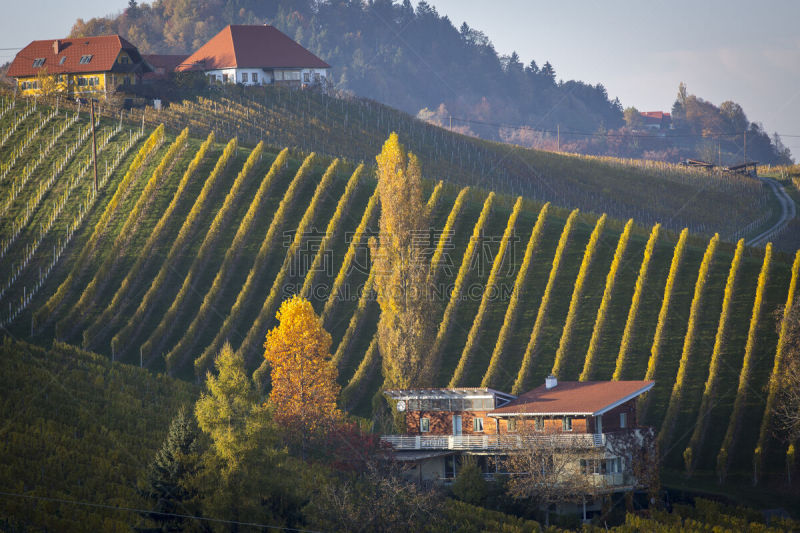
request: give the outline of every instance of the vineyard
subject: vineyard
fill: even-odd
[[[0,262],[0,321],[12,334],[41,345],[56,340],[106,355],[110,359],[199,381],[226,340],[239,351],[263,383],[262,343],[281,300],[299,292],[311,300],[332,336],[344,407],[355,414],[368,415],[381,382],[380,355],[375,338],[378,316],[367,239],[376,228],[380,209],[367,139],[382,142],[343,102],[307,94],[301,102],[344,115],[360,140],[340,159],[324,155],[338,148],[331,133],[305,139],[309,154],[291,147],[290,128],[263,119],[273,111],[298,105],[299,98],[279,91],[265,95],[287,101],[228,103],[201,101],[167,111],[158,119],[174,125],[194,117],[186,129],[142,126],[104,116],[98,123],[98,190],[94,191],[86,110],[8,110],[0,119],[0,132],[10,132],[8,146],[19,146],[29,130],[37,132],[21,152],[1,151],[0,164],[11,165],[5,182],[20,184],[2,189],[8,211],[0,226],[3,253]],[[564,380],[655,379],[656,385],[643,404],[644,421],[657,428],[667,468],[717,472],[721,479],[760,479],[786,472],[787,448],[773,436],[768,404],[775,401],[774,378],[781,370],[783,346],[773,312],[797,296],[800,255],[750,248],[686,231],[674,233],[675,219],[656,226],[658,212],[632,218],[556,206],[573,204],[565,198],[546,204],[521,196],[485,192],[469,180],[486,170],[493,145],[413,125],[420,129],[407,133],[409,145],[458,146],[463,162],[422,168],[430,178],[426,192],[434,228],[426,245],[436,268],[431,272],[441,301],[438,332],[432,349],[438,385],[489,386],[518,393],[538,385],[552,371]],[[549,154],[565,174],[584,166],[602,174],[604,163]],[[245,140],[258,106],[264,141],[248,148]],[[676,176],[671,169],[647,174],[654,191]],[[726,186],[710,190],[702,205],[715,205],[726,194]],[[406,127],[397,114],[381,117],[381,129]],[[473,174],[456,172],[469,159]],[[222,117],[243,123],[228,130]],[[428,151],[422,165],[443,154]],[[368,114],[379,108],[356,102]],[[349,129],[337,138],[347,144]]]
[[[421,121],[399,111],[370,100],[342,95],[328,95],[313,91],[294,91],[279,87],[249,88],[217,88],[210,97],[196,96],[156,111],[151,108],[131,111],[131,120],[138,124],[143,122],[154,128],[163,123],[175,135],[188,126],[191,136],[204,137],[211,131],[224,138],[239,137],[239,141],[252,146],[262,141],[269,145],[357,161],[371,161],[390,132],[396,131],[408,148],[419,156],[428,176],[463,186],[479,187],[586,212],[622,219],[634,218],[638,223],[651,226],[659,221],[666,229],[680,231],[684,226],[697,235],[719,233],[723,239],[733,241],[756,234],[778,213],[778,207],[769,189],[757,181],[737,174],[715,173],[659,162],[592,157],[525,149],[457,134]]]

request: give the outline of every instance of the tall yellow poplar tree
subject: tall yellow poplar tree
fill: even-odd
[[[305,435],[327,428],[341,416],[336,404],[341,387],[336,383],[337,372],[330,355],[331,336],[323,327],[310,302],[298,295],[283,302],[277,314],[279,325],[267,333],[264,356],[271,367],[271,390],[269,399],[274,406],[273,420]]]
[[[431,298],[431,281],[428,276],[430,262],[418,240],[429,232],[429,213],[423,200],[420,165],[416,155],[406,152],[395,133],[391,133],[377,158],[378,191],[381,204],[381,213],[378,239],[369,239],[375,270],[375,287],[381,312],[378,328],[378,343],[383,363],[385,387],[432,386],[432,376],[423,373],[423,359],[430,349],[435,332],[431,318],[436,304]]]

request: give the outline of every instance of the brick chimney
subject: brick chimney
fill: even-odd
[[[550,374],[546,379],[545,385],[547,390],[554,388],[557,386],[557,379],[554,375]]]
[[[53,46],[54,54],[57,55],[60,53],[61,49],[61,44],[60,40],[54,40],[53,42]]]

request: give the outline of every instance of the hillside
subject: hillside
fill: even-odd
[[[164,439],[170,421],[179,408],[194,403],[197,392],[190,384],[126,365],[113,364],[105,358],[59,343],[48,349],[5,338],[0,346],[0,384],[4,392],[0,401],[4,422],[0,444],[0,485],[4,488],[0,503],[0,527],[5,531],[128,531],[138,518],[135,511],[113,509],[117,506],[136,509],[147,508],[148,503],[136,491],[137,481]]]
[[[676,128],[651,134],[642,129],[630,129],[623,119],[623,105],[600,83],[558,79],[558,68],[544,58],[520,58],[516,52],[500,56],[489,37],[480,30],[481,21],[466,21],[458,27],[427,2],[394,1],[352,2],[305,0],[243,0],[182,2],[175,0],[163,0],[129,7],[119,14],[87,20],[78,19],[72,29],[71,37],[120,33],[146,53],[191,54],[228,24],[272,24],[333,66],[332,81],[338,90],[377,101],[460,132],[491,140],[554,150],[558,144],[567,152],[679,162],[686,158],[716,160],[719,152],[727,165],[741,162],[744,133],[746,129],[748,158],[771,164],[787,164],[791,157],[778,138],[773,139],[757,121],[750,123],[740,105],[728,100],[717,107],[693,95],[679,95],[672,110]]]
[[[726,241],[757,233],[779,209],[771,192],[759,182],[740,175],[718,174],[663,163],[572,155],[529,149],[486,141],[450,132],[415,119],[404,113],[370,100],[331,96],[312,91],[294,91],[276,87],[251,88],[226,87],[211,89],[156,113],[151,107],[144,111],[144,121],[154,128],[163,122],[175,135],[187,126],[193,136],[204,137],[212,130],[225,137],[236,135],[243,142],[252,146],[261,140],[275,146],[286,146],[305,152],[313,151],[329,157],[344,157],[352,161],[371,161],[390,131],[397,131],[407,146],[421,158],[429,178],[511,194],[597,214],[605,213],[620,219],[634,218],[646,226],[660,222],[667,228],[678,231],[687,226],[692,232],[710,235],[718,231]],[[133,123],[142,124],[142,111],[134,109],[129,116]],[[116,110],[108,113],[116,119]]]
[[[310,298],[332,334],[345,406],[354,413],[369,414],[371,397],[380,388],[379,357],[371,341],[376,328],[377,304],[371,299],[369,265],[363,231],[375,228],[378,213],[372,169],[344,160],[266,146],[244,147],[223,135],[199,138],[165,133],[163,127],[137,132],[123,122],[101,122],[100,179],[99,195],[93,195],[87,158],[86,117],[41,109],[28,114],[31,129],[18,126],[10,138],[37,130],[44,140],[65,131],[40,158],[39,141],[28,143],[6,178],[17,183],[3,228],[1,323],[16,335],[43,344],[57,338],[120,360],[192,379],[202,374],[225,339],[246,356],[252,370],[260,365],[261,343],[282,298],[298,292]],[[785,449],[771,434],[762,391],[771,378],[777,343],[773,313],[796,288],[800,259],[767,249],[735,249],[731,244],[632,224],[624,231],[624,222],[537,203],[447,183],[435,188],[429,183],[434,224],[429,251],[436,253],[444,316],[441,331],[444,363],[438,384],[485,385],[517,392],[540,383],[554,368],[562,379],[655,378],[657,384],[645,409],[645,420],[659,428],[669,467],[682,469],[688,448],[691,468],[708,472],[718,465],[732,480],[751,475],[753,450],[759,447],[766,473],[784,470]],[[200,127],[210,127],[214,114],[194,109]],[[508,252],[500,262],[494,260],[506,233]],[[593,160],[555,156],[590,168]],[[13,121],[14,113],[2,117],[5,132]],[[25,173],[35,162],[48,172]],[[223,111],[231,117],[238,108],[233,103]],[[13,153],[2,150],[5,165]],[[763,424],[763,432],[744,431]]]

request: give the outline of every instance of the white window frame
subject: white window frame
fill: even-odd
[[[573,431],[573,421],[571,416],[564,416],[562,420],[562,430],[565,431]]]
[[[247,72],[242,72],[241,75],[241,79],[242,83],[248,83],[249,81],[249,77]]]
[[[620,412],[620,428],[622,429],[626,429],[627,427],[627,412]]]
[[[473,418],[473,431],[476,432],[484,432],[484,428],[483,419],[484,418],[477,417]]]

